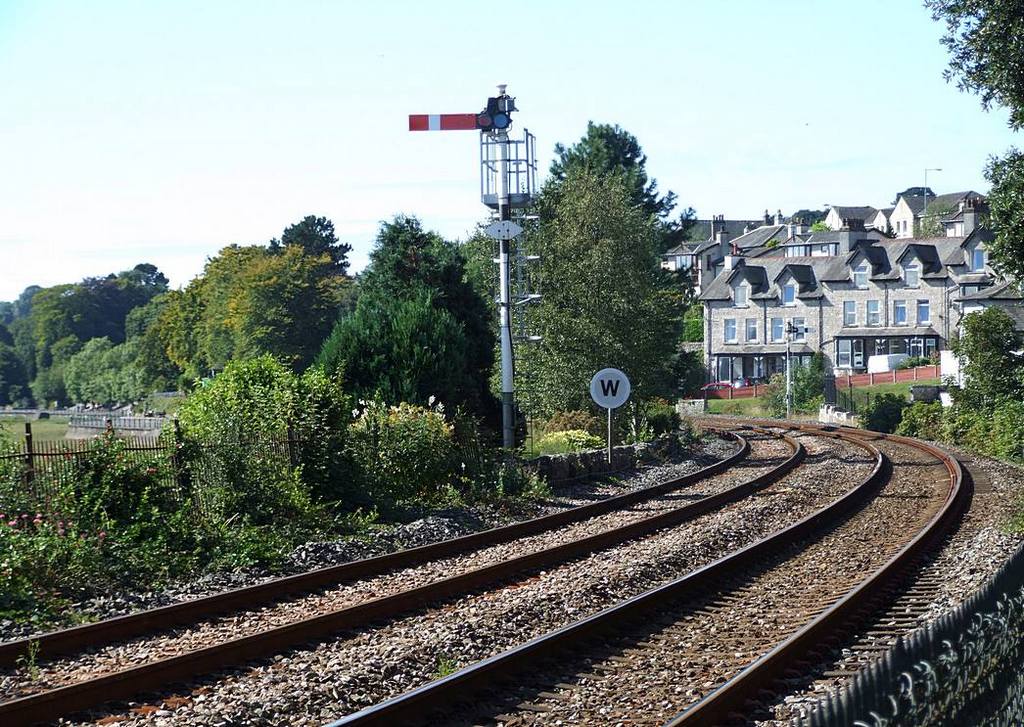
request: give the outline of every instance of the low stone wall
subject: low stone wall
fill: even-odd
[[[707,401],[702,398],[697,399],[681,399],[676,402],[675,409],[678,414],[682,417],[697,415],[701,415],[707,411]]]
[[[607,453],[605,449],[558,455],[543,455],[523,463],[524,467],[542,477],[552,484],[559,484],[581,479],[624,471],[634,467],[637,463],[662,460],[679,452],[684,448],[676,435],[663,434],[652,442],[613,447],[611,464],[607,460]]]
[[[833,405],[825,404],[820,407],[818,417],[818,422],[826,424],[832,424],[855,427],[859,427],[859,419],[856,415],[837,408]]]

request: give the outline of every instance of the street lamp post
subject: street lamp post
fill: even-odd
[[[922,221],[927,214],[928,202],[928,185],[927,180],[929,171],[942,171],[942,168],[924,168],[924,206],[922,214]]]

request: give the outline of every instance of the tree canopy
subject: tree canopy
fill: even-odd
[[[670,218],[677,205],[677,196],[671,191],[659,196],[656,180],[647,176],[647,159],[636,137],[617,125],[599,124],[589,121],[585,135],[569,148],[559,142],[555,147],[555,159],[550,166],[550,178],[545,189],[549,197],[557,195],[568,176],[585,172],[600,176],[610,175],[620,178],[632,204],[639,205],[645,213],[659,220],[660,240],[658,246],[660,252],[682,241],[695,216],[693,210],[689,208],[683,211],[675,221]]]
[[[360,290],[354,313],[341,319],[324,345],[317,362],[330,373],[337,373],[353,392],[366,397],[379,392],[390,401],[406,401],[422,404],[432,395],[448,405],[461,405],[481,414],[489,414],[494,406],[487,384],[494,361],[494,337],[489,306],[467,278],[466,263],[458,246],[425,229],[416,218],[401,215],[382,225],[369,265],[361,277]]]
[[[949,65],[945,72],[946,80],[955,81],[961,90],[979,95],[984,109],[999,105],[1009,110],[1009,126],[1016,130],[1024,128],[1024,71],[1021,64],[1024,57],[1024,0],[926,0],[934,19],[946,23],[946,32],[942,40],[950,53]],[[1024,155],[1011,148],[1002,158],[992,156],[986,169],[986,177],[993,187],[990,196],[991,220],[996,239],[989,245],[993,266],[1020,281],[1024,280],[1024,206],[1021,201],[1024,190]]]
[[[525,407],[534,414],[547,415],[559,410],[582,409],[589,407],[588,382],[593,373],[607,366],[619,367],[630,377],[637,400],[675,392],[676,384],[675,362],[681,333],[683,306],[681,294],[658,264],[659,231],[656,219],[634,203],[633,191],[621,175],[603,175],[581,169],[567,175],[557,201],[532,238],[532,251],[541,255],[533,278],[543,296],[531,315],[532,332],[542,335],[542,341],[519,348],[522,375],[520,387]]]

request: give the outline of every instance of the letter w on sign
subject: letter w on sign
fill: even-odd
[[[618,392],[620,381],[616,379],[614,380],[602,379],[600,382],[601,389],[604,396],[616,396]]]

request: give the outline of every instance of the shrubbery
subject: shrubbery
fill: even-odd
[[[600,448],[606,443],[600,438],[582,430],[568,430],[553,432],[542,436],[537,442],[535,447],[539,454],[556,454],[586,451]]]
[[[596,436],[602,435],[605,430],[605,424],[599,418],[588,412],[575,410],[557,412],[544,422],[542,426],[543,432],[547,434],[558,432],[574,430],[581,430]]]
[[[860,416],[860,420],[865,427],[874,431],[889,433],[894,432],[900,423],[903,410],[908,404],[902,395],[892,393],[878,394],[871,399]]]
[[[806,413],[817,412],[824,401],[824,358],[822,352],[816,352],[812,357],[809,365],[805,366],[791,364],[792,411]],[[774,374],[765,388],[765,397],[770,416],[783,418],[786,414],[786,390],[784,374]]]

